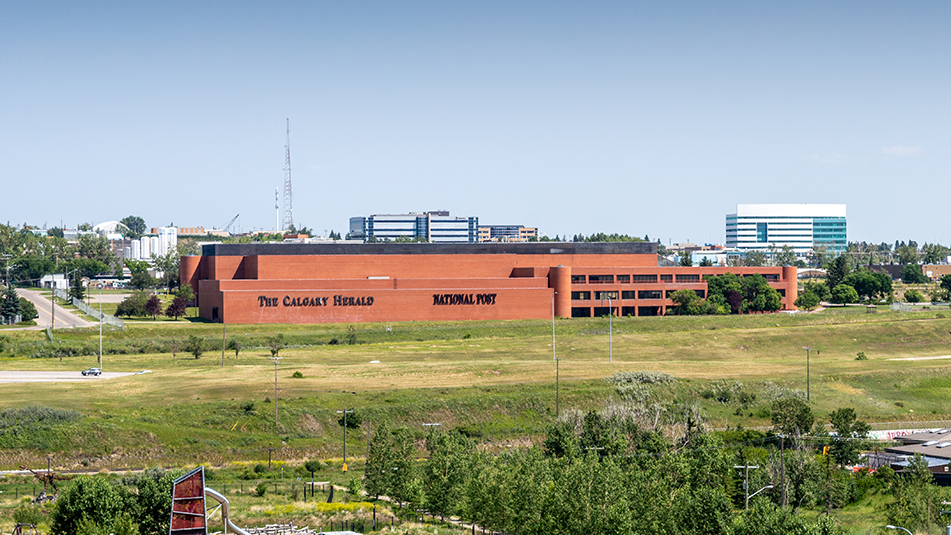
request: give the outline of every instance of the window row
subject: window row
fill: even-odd
[[[660,299],[664,298],[665,290],[641,290],[639,291],[594,291],[575,291],[571,292],[571,299],[574,301],[586,301],[591,300],[593,294],[595,300],[617,300],[620,293],[620,298],[624,300],[643,299]],[[701,298],[705,298],[705,290],[693,290]],[[672,294],[678,290],[666,290],[666,298],[671,298]]]
[[[613,307],[616,314],[619,312],[621,316],[657,316],[662,314],[662,307],[656,306],[642,306],[640,307],[627,306],[623,307]],[[609,315],[612,307],[584,307],[572,307],[571,312],[572,318],[591,317],[603,317]]]
[[[675,276],[671,274],[663,274],[659,275],[653,274],[642,274],[628,275],[571,275],[571,283],[576,284],[583,284],[588,283],[592,284],[629,283],[648,283],[667,282],[673,282]],[[699,274],[676,274],[676,282],[700,282],[701,278]]]

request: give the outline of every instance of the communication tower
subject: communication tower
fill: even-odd
[[[283,210],[283,226],[280,230],[288,230],[294,225],[292,211],[292,191],[290,153],[289,134],[289,117],[287,120],[287,138],[284,175]]]

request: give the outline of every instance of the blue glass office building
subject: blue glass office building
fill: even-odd
[[[771,248],[780,249],[787,245],[792,248],[799,257],[807,257],[814,248],[821,248],[833,254],[844,252],[847,244],[846,204],[748,204],[737,206],[736,213],[726,215],[726,246],[743,251],[766,251]]]

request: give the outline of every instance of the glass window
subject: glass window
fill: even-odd
[[[633,299],[637,298],[635,296],[636,292],[634,291],[622,291],[621,295],[622,299]]]
[[[595,294],[595,300],[604,300],[609,299],[618,300],[618,291],[596,291]]]
[[[575,318],[582,317],[591,317],[591,311],[590,307],[572,307],[571,312],[571,317]]]
[[[673,275],[667,274],[661,274],[660,277],[661,282],[668,282],[668,283],[673,281]]]
[[[571,283],[582,283],[582,284],[586,282],[586,276],[584,275],[572,275],[571,278]]]
[[[700,274],[679,274],[676,276],[677,282],[700,282]]]
[[[638,292],[638,299],[662,299],[662,291],[658,290],[642,290]]]
[[[632,278],[632,283],[657,283],[657,276],[652,274],[650,275],[639,275],[635,274]]]
[[[591,292],[589,291],[572,291],[571,294],[571,300],[590,300]]]
[[[589,283],[614,283],[614,275],[591,275],[588,277]]]
[[[630,275],[617,275],[617,282],[620,283],[629,283],[630,281]]]
[[[621,310],[621,316],[635,316],[636,312],[635,307],[631,306],[627,306],[629,307],[622,307]]]

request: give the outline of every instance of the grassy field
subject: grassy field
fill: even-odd
[[[0,426],[0,468],[45,467],[48,455],[56,468],[92,471],[156,466],[181,467],[204,463],[221,468],[221,483],[252,522],[293,519],[300,525],[328,516],[295,497],[294,484],[283,481],[276,469],[266,473],[279,487],[263,497],[252,496],[250,479],[229,472],[266,461],[270,452],[276,467],[292,471],[305,459],[323,459],[325,468],[319,479],[347,485],[347,477],[341,472],[343,435],[336,411],[353,407],[365,418],[362,427],[346,435],[350,467],[358,474],[369,434],[381,420],[411,427],[422,441],[425,422],[440,422],[444,429],[460,429],[491,451],[538,441],[555,417],[555,375],[550,321],[509,321],[335,325],[231,325],[183,321],[158,323],[129,322],[125,331],[106,331],[104,370],[147,373],[115,379],[67,383],[0,384],[3,409],[42,405],[76,416],[57,425],[26,421]],[[678,382],[651,389],[651,403],[701,405],[710,427],[769,426],[768,408],[777,391],[806,390],[806,346],[811,346],[809,387],[813,409],[821,419],[838,407],[854,407],[860,418],[875,423],[951,420],[946,400],[951,383],[951,357],[951,347],[951,319],[946,311],[866,313],[864,308],[836,308],[813,314],[710,317],[614,318],[610,362],[607,318],[555,321],[561,411],[602,409],[621,400],[607,377],[618,371],[656,370],[674,375]],[[55,342],[47,342],[43,331],[7,331],[0,334],[0,370],[77,371],[98,364],[94,351],[63,359],[29,358],[31,348],[58,345],[98,349],[98,331],[55,331]],[[0,480],[0,518],[18,503],[16,498],[33,490],[28,478]],[[278,333],[287,341],[276,369],[278,393],[275,407],[275,368],[266,341]],[[198,360],[181,349],[189,335],[204,339],[205,351]],[[754,394],[753,402],[718,401],[716,392],[726,389]],[[223,337],[241,342],[242,350],[221,352]],[[339,511],[339,518],[366,518],[366,512]],[[149,347],[170,347],[177,351],[152,351]],[[860,351],[868,360],[855,360]]]
[[[539,435],[554,416],[555,366],[552,360],[550,321],[435,323],[353,326],[357,344],[344,344],[350,325],[229,325],[226,338],[243,341],[241,353],[221,352],[222,325],[200,323],[130,324],[126,330],[107,332],[106,351],[149,341],[183,342],[190,334],[204,338],[207,350],[198,360],[184,353],[107,354],[102,361],[105,371],[152,372],[118,379],[68,383],[0,384],[4,407],[40,405],[77,410],[85,417],[48,441],[0,451],[0,464],[9,467],[25,459],[45,461],[46,451],[53,451],[63,465],[120,468],[157,464],[175,465],[200,457],[210,462],[246,459],[278,445],[285,459],[340,455],[342,437],[334,411],[355,406],[372,421],[382,418],[411,425],[439,420],[448,428],[463,426],[489,443]],[[611,363],[606,319],[556,320],[556,350],[558,357],[562,408],[597,409],[616,398],[612,384],[603,379],[618,371],[656,370],[672,374],[681,381],[660,395],[664,401],[700,402],[714,427],[769,425],[761,409],[769,403],[766,398],[744,409],[703,397],[712,381],[736,381],[753,393],[779,387],[805,391],[806,359],[802,346],[810,346],[811,401],[820,415],[842,406],[852,406],[867,421],[951,420],[944,394],[951,385],[951,359],[892,360],[951,355],[951,320],[933,312],[902,314],[834,310],[818,314],[691,318],[615,318]],[[0,369],[76,371],[98,364],[95,355],[60,359],[0,358]],[[279,424],[274,423],[274,367],[264,341],[279,332],[289,341],[277,366]],[[55,343],[84,343],[95,349],[96,333],[57,331]],[[46,344],[43,332],[8,332],[8,344]],[[365,430],[351,435],[355,452],[364,446]],[[854,360],[861,351],[869,360]]]

